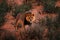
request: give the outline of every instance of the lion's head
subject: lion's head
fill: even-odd
[[[28,13],[24,16],[26,16],[26,20],[31,23],[34,21],[35,21],[35,15],[31,13]]]

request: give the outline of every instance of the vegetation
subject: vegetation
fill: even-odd
[[[3,24],[4,20],[4,15],[5,17],[7,10],[8,12],[8,6],[5,0],[3,0],[1,4],[0,2],[0,26]]]
[[[60,31],[59,31],[60,30],[60,8],[59,7],[55,7],[55,2],[56,2],[56,0],[36,0],[36,1],[38,4],[41,5],[39,4],[41,2],[44,5],[44,11],[48,13],[52,13],[52,12],[58,13],[59,15],[58,15],[58,18],[56,18],[56,21],[55,20],[52,21],[52,19],[54,19],[54,18],[50,18],[48,16],[45,16],[45,18],[42,18],[38,20],[40,22],[38,22],[36,24],[34,23],[34,25],[32,24],[34,27],[29,26],[27,27],[28,28],[27,31],[26,30],[23,31],[23,29],[21,29],[21,31],[17,32],[19,34],[16,36],[16,34],[14,34],[16,32],[14,31],[14,33],[12,33],[12,32],[10,33],[10,32],[6,32],[10,30],[2,31],[1,29],[0,32],[2,35],[0,37],[2,37],[3,40],[4,40],[5,37],[5,40],[17,40],[18,39],[18,40],[60,40]],[[23,4],[19,6],[15,6],[15,11],[14,11],[14,15],[13,16],[16,17],[16,16],[18,13],[25,13],[26,11],[29,11],[31,9],[32,3],[34,2],[34,0],[33,1],[32,0],[28,0],[28,3]],[[5,20],[4,20],[4,17],[6,15],[6,12],[13,10],[10,6],[11,10],[9,8],[5,0],[2,3],[0,3],[0,27],[4,23]],[[20,24],[18,26],[22,26]],[[18,29],[22,27],[18,27]],[[7,35],[7,34],[10,34],[10,35]],[[2,36],[4,34],[4,36]],[[48,29],[46,30],[46,29]],[[31,2],[32,1],[32,2]],[[4,32],[4,33],[3,32]],[[3,33],[3,34],[2,34]]]
[[[55,4],[56,0],[41,0],[42,4],[43,2],[44,7],[44,11],[45,11],[49,13],[55,12]]]
[[[14,13],[16,14],[13,15],[15,18],[18,13],[23,13],[30,10],[31,9],[31,5],[29,4],[24,4],[20,6],[16,6],[15,9]]]

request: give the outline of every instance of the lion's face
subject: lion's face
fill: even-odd
[[[26,14],[26,20],[31,23],[35,20],[35,18],[34,14],[28,14],[30,13]]]

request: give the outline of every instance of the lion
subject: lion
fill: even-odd
[[[33,23],[35,19],[35,15],[30,12],[26,13],[24,13],[20,14],[22,13],[17,14],[16,19],[16,24],[15,25],[16,29],[20,28],[24,28],[26,26],[24,25],[29,25],[29,27],[32,23],[32,21]]]

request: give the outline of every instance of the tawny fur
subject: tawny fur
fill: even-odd
[[[16,22],[15,26],[17,30],[18,24],[21,24],[23,26],[20,28],[25,28],[24,22],[25,18],[28,22],[32,22],[34,19],[34,14],[30,13],[32,14],[29,13],[27,14],[23,14],[19,13],[16,18]]]

